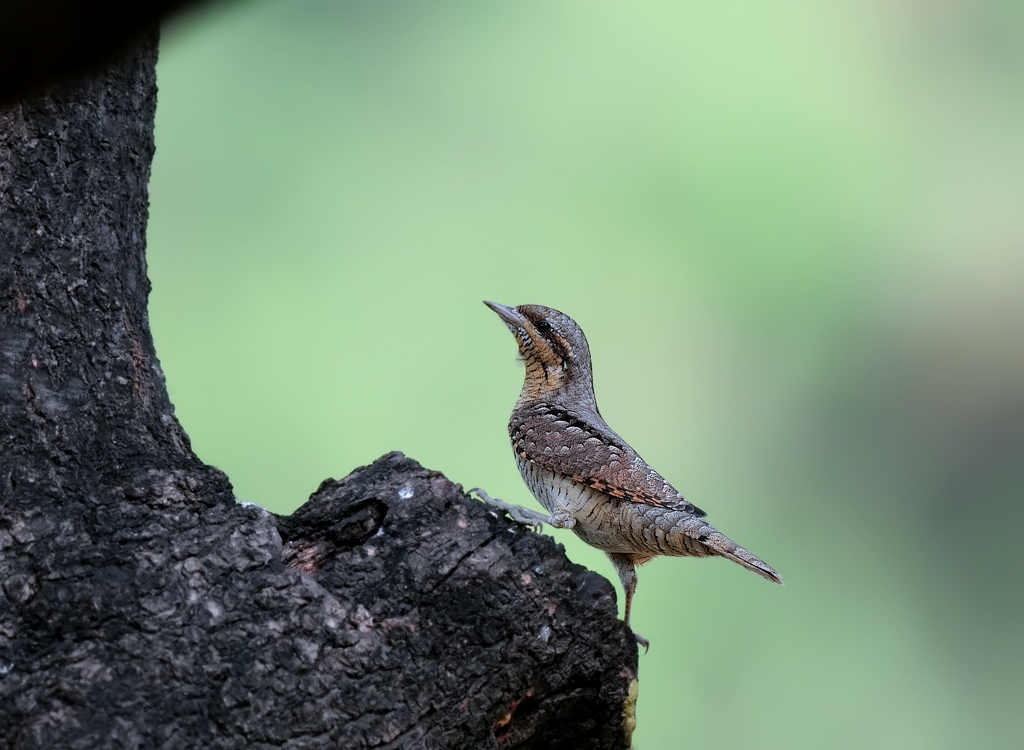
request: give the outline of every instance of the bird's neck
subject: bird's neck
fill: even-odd
[[[587,410],[598,413],[591,372],[578,370],[558,368],[547,368],[540,362],[527,360],[525,381],[515,408],[520,408],[540,402],[556,403],[577,410]]]

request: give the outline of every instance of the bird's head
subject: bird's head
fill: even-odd
[[[526,378],[520,400],[542,397],[551,398],[556,394],[564,394],[590,402],[594,402],[591,361],[588,343],[583,332],[573,319],[558,310],[538,305],[523,305],[511,307],[485,301],[486,305],[499,315],[516,338],[526,369]]]

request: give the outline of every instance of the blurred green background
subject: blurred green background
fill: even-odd
[[[576,317],[590,338],[601,410],[613,427],[724,531],[778,567],[789,585],[777,588],[723,560],[658,559],[641,570],[633,623],[654,645],[641,660],[637,750],[727,745],[734,748],[948,748],[1017,746],[1024,731],[1024,134],[1024,4],[1017,2],[753,2],[292,2],[239,3],[191,15],[166,28],[158,71],[160,88],[149,244],[154,336],[177,411],[200,457],[228,472],[240,497],[286,513],[319,485],[396,448],[465,485],[536,508],[514,466],[505,426],[523,378],[513,339],[481,300],[552,305]],[[559,530],[571,558],[615,579],[606,558]]]

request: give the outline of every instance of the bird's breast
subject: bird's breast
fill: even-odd
[[[588,544],[609,553],[640,555],[705,556],[712,553],[693,536],[697,527],[706,525],[697,517],[684,511],[637,503],[616,498],[537,465],[517,454],[516,459],[524,481],[532,493],[548,512],[565,511],[577,521],[572,530]]]
[[[521,474],[527,486],[540,503],[551,513],[563,509],[575,517],[596,502],[588,488],[550,470],[540,467],[517,454],[516,459]]]
[[[634,540],[623,536],[623,513],[631,516],[629,505],[569,478],[538,466],[517,455],[517,461],[524,481],[533,494],[549,513],[564,511],[571,515],[576,521],[573,531],[588,544],[607,552],[632,553],[648,552],[648,546],[641,540]]]

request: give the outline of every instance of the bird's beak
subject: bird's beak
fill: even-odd
[[[484,301],[484,304],[494,311],[508,325],[522,330],[526,329],[526,318],[515,307],[511,307],[488,301]]]

